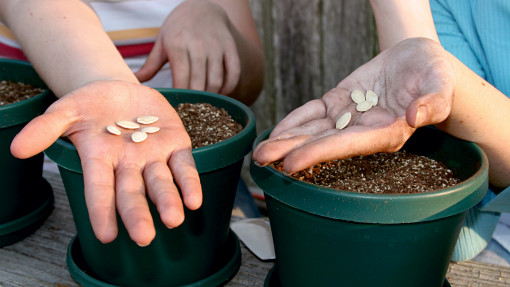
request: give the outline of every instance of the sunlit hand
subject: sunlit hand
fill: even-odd
[[[135,73],[138,79],[143,82],[152,78],[167,61],[171,64],[172,72],[173,86],[177,88],[201,90],[228,95],[234,90],[240,80],[241,66],[236,41],[239,37],[238,31],[231,24],[225,11],[218,5],[205,1],[188,0],[182,3],[168,16],[161,28],[153,49],[141,69]]]
[[[418,127],[438,123],[447,118],[451,110],[455,80],[452,68],[442,47],[435,42],[425,39],[409,39],[382,53],[355,71],[322,97],[311,101],[293,111],[276,126],[268,139],[257,146],[253,154],[254,161],[262,165],[266,165],[274,161],[283,159],[284,170],[289,173],[295,172],[324,161],[380,152],[393,152],[399,150]],[[363,91],[372,90],[379,96],[378,104],[365,112],[358,112],[349,94],[357,88]],[[348,126],[341,130],[335,128],[336,120],[346,112],[352,112],[352,118]]]
[[[146,198],[147,194],[157,207],[163,223],[170,228],[180,225],[184,219],[184,211],[182,202],[191,210],[201,207],[202,200],[201,185],[191,152],[191,141],[178,115],[163,96],[155,90],[141,85],[118,81],[91,82],[58,100],[42,115],[31,121],[14,139],[11,148],[13,155],[20,158],[27,158],[44,150],[61,136],[68,136],[78,150],[83,170],[86,202],[94,232],[99,240],[105,243],[113,241],[117,235],[116,210],[117,210],[132,239],[141,246],[147,245],[155,238],[155,229]],[[157,126],[161,128],[159,132],[149,135],[148,139],[139,143],[132,142],[127,130],[120,136],[109,134],[104,127],[115,124],[115,120],[135,120],[137,116],[150,115],[158,116]],[[174,182],[174,178],[182,192],[182,201]]]

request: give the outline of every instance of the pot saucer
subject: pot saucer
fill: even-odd
[[[274,265],[269,271],[265,279],[264,286],[265,287],[280,287],[281,285],[279,280],[278,273],[276,267],[276,265]],[[442,287],[451,287],[451,286],[447,279],[445,279]]]
[[[228,252],[231,254],[227,263],[213,274],[201,280],[188,284],[179,286],[182,287],[213,287],[220,286],[232,279],[237,272],[241,264],[241,252],[239,240],[232,230],[230,230],[227,240]],[[68,247],[66,263],[67,263],[68,269],[73,279],[83,287],[113,287],[117,285],[112,285],[92,277],[88,271],[83,260],[78,236],[75,236],[71,241]]]
[[[21,217],[6,223],[0,224],[0,247],[3,247],[19,241],[30,235],[38,229],[52,212],[54,200],[53,191],[50,184],[42,177],[41,184],[41,192],[43,193],[44,199],[39,206],[38,206],[32,211]]]

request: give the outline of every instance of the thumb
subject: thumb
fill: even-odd
[[[69,125],[71,120],[65,113],[57,110],[48,111],[32,120],[16,135],[11,144],[11,152],[14,157],[22,159],[28,158],[38,154],[46,149],[58,139],[65,131]]]
[[[149,80],[153,78],[154,76],[162,67],[167,61],[163,48],[160,43],[160,41],[156,41],[155,45],[149,54],[144,64],[138,71],[134,73],[137,78],[140,82],[144,82]]]
[[[423,96],[416,99],[409,105],[406,111],[406,118],[407,122],[411,127],[416,128],[428,125],[436,124],[445,120],[449,116],[451,109],[451,103],[444,98],[437,94],[429,94],[424,96]]]

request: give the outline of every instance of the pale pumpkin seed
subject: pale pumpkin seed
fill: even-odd
[[[155,116],[141,116],[136,119],[138,123],[143,124],[151,124],[157,121],[158,121],[159,118]]]
[[[350,112],[346,112],[348,113],[344,113],[341,117],[340,116],[336,122],[336,129],[342,129],[346,127],[349,123],[351,119],[352,116]]]
[[[371,90],[368,90],[366,94],[366,101],[368,101],[372,102],[372,105],[375,106],[377,105],[378,101],[378,97],[376,93]]]
[[[365,95],[361,90],[355,89],[357,90],[353,90],[351,94],[351,98],[354,102],[358,104],[366,100]]]
[[[140,142],[145,141],[143,140],[147,139],[147,133],[140,131],[135,131],[131,136],[132,141],[137,143]]]
[[[121,121],[117,121],[116,124],[121,127],[127,129],[138,129],[140,126],[136,123],[131,121],[123,120]]]
[[[159,131],[161,129],[158,127],[151,126],[149,127],[145,127],[141,129],[142,132],[149,133],[154,133]]]
[[[369,110],[372,106],[372,102],[368,101],[364,101],[362,102],[357,104],[357,108],[356,106],[357,111],[364,112]]]
[[[109,124],[106,128],[108,132],[114,135],[121,135],[121,132],[117,127],[110,125]]]

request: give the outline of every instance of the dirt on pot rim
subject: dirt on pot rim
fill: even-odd
[[[232,118],[225,109],[216,107],[208,103],[182,103],[174,107],[181,118],[186,129],[192,141],[192,148],[196,148],[205,146],[220,142],[236,135],[243,129],[242,125],[233,120]]]
[[[0,83],[0,106],[2,106],[22,101],[33,97],[37,95],[42,93],[45,89],[38,88],[31,85],[12,81],[2,80]]]

